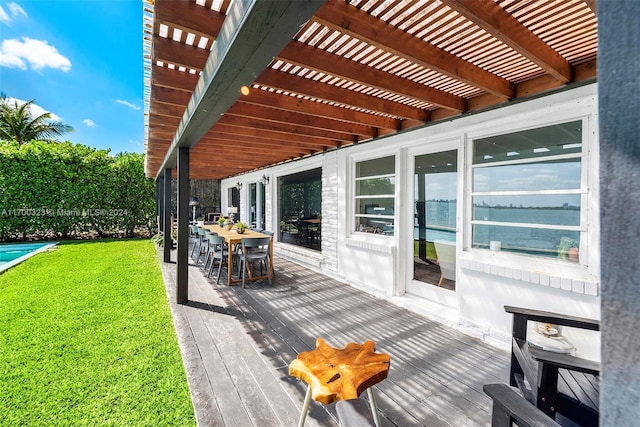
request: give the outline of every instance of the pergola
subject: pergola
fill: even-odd
[[[594,0],[357,0],[300,1],[158,0],[148,3],[145,25],[147,92],[146,174],[158,178],[166,168],[175,168],[177,148],[190,147],[190,178],[218,179],[343,147],[433,122],[481,110],[577,82],[592,81],[596,76],[597,30]]]
[[[164,188],[163,229],[170,227],[170,176],[178,176],[178,248],[188,246],[188,179],[219,179],[372,140],[379,137],[476,112],[564,86],[594,81],[597,71],[598,36],[594,1],[578,0],[279,0],[275,1],[183,0],[149,0],[145,9],[145,44],[148,56],[146,71],[148,78],[145,169],[148,176],[157,178]],[[178,250],[178,301],[187,301],[187,251]],[[165,259],[169,258],[169,236],[166,232]]]

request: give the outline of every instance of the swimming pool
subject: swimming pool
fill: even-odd
[[[0,244],[0,273],[38,253],[57,245],[58,242],[45,242],[41,243],[33,243],[11,244]]]

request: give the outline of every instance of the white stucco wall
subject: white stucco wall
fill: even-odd
[[[378,296],[386,298],[499,346],[507,348],[512,319],[504,312],[503,305],[522,306],[599,319],[599,312],[598,171],[598,148],[596,84],[591,84],[551,95],[389,136],[376,140],[222,181],[222,206],[226,206],[227,189],[240,179],[244,182],[258,181],[264,172],[272,177],[266,192],[267,229],[277,230],[277,177],[322,166],[322,253],[276,242],[276,253]],[[458,200],[468,200],[469,185],[464,161],[471,138],[523,128],[542,126],[576,117],[587,118],[588,161],[582,167],[587,168],[590,190],[586,212],[589,228],[587,268],[552,259],[539,259],[506,253],[471,250],[463,203],[459,203],[457,218],[457,279],[455,292],[411,283],[413,256],[413,156],[422,152],[457,149],[459,160]],[[353,162],[382,156],[396,155],[396,236],[383,236],[353,232]],[[599,359],[599,340],[588,334],[571,338],[585,357]]]

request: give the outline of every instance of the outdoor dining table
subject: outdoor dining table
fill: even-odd
[[[228,265],[227,284],[230,285],[237,283],[242,282],[242,278],[233,279],[233,246],[241,243],[243,238],[249,238],[272,237],[270,235],[247,229],[242,234],[237,232],[236,226],[229,230],[214,224],[210,225],[204,225],[205,228],[221,237],[223,237],[229,248],[228,253]],[[273,276],[273,238],[269,245],[269,267],[272,278]],[[249,272],[249,276],[245,280],[253,281],[257,280],[268,279],[268,275],[264,275],[256,276]]]

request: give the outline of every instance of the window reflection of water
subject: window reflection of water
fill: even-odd
[[[474,207],[474,219],[504,222],[505,226],[475,224],[473,230],[473,246],[488,249],[491,241],[501,241],[502,250],[556,257],[558,254],[558,247],[563,239],[579,240],[579,231],[574,231],[527,227],[511,227],[508,223],[546,224],[575,226],[580,224],[580,211],[576,209],[551,209],[538,208],[534,209]],[[442,240],[455,241],[456,213],[456,201],[428,201],[426,211],[426,225],[425,232],[427,241]],[[418,241],[420,232],[416,219],[416,225],[414,229],[414,239]]]

